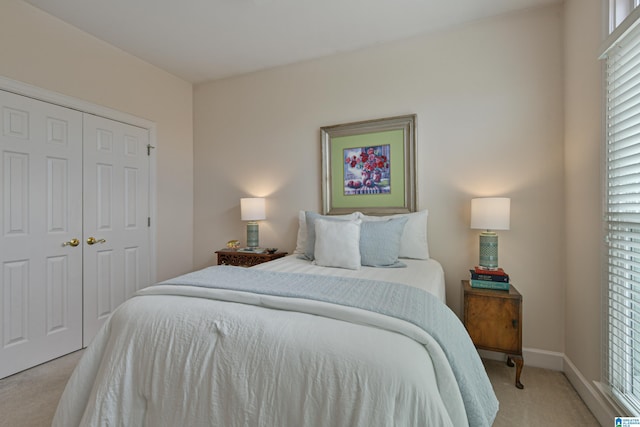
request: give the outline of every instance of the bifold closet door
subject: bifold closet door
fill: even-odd
[[[0,90],[0,228],[0,378],[4,377],[81,348],[82,344],[82,145],[82,113],[8,92]]]
[[[88,345],[100,327],[117,306],[133,295],[137,290],[149,285],[150,275],[149,177],[148,130],[85,113],[84,118],[84,322],[84,346]]]

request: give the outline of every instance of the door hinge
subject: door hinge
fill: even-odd
[[[148,217],[148,227],[152,226],[151,225],[151,219],[152,218]]]
[[[156,147],[149,144],[148,143],[146,147],[147,149],[147,155],[150,156],[151,149],[155,149]]]

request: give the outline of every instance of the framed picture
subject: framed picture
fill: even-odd
[[[329,126],[321,128],[322,152],[322,193],[324,214],[342,214],[358,211],[368,214],[384,214],[415,212],[416,188],[415,160],[416,142],[416,114]]]

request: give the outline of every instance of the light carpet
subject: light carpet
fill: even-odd
[[[524,366],[521,377],[524,388],[520,390],[515,387],[515,367],[509,367],[503,362],[492,360],[484,360],[484,364],[500,404],[498,415],[494,423],[494,427],[533,426],[601,426],[597,420],[588,409],[564,374],[561,372],[533,367]]]

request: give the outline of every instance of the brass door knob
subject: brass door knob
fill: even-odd
[[[104,239],[97,239],[93,237],[89,237],[87,240],[87,244],[92,245],[98,243],[104,243],[107,241]]]
[[[74,238],[69,241],[62,243],[62,246],[70,246],[74,247],[78,246],[80,242],[79,240]]]

